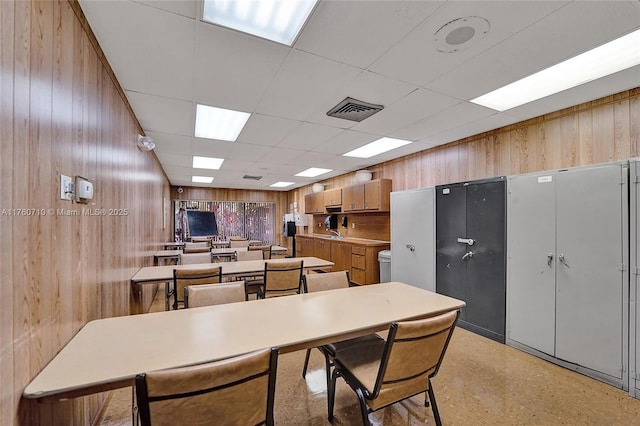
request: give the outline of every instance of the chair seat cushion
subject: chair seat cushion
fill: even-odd
[[[374,333],[372,333],[367,335],[323,345],[319,348],[330,357],[335,358],[338,353],[355,348],[360,348],[360,350],[368,346],[384,346],[386,340]]]

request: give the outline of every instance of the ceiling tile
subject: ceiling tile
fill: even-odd
[[[149,6],[190,18],[195,19],[198,7],[198,0],[133,0],[133,1]]]
[[[194,78],[195,100],[200,103],[248,112],[253,112],[262,96],[284,61],[289,51],[287,47],[245,34],[199,21],[197,29],[197,42],[195,56],[195,74]]]
[[[361,68],[366,68],[405,35],[409,31],[444,2],[392,1],[372,1],[367,3],[366,7],[362,7],[362,3],[353,1],[321,1],[295,44],[295,48]]]
[[[265,114],[299,120],[304,120],[315,110],[315,106],[321,104],[332,104],[338,95],[344,93],[348,83],[356,77],[360,71],[356,68],[303,52],[293,50],[290,54],[260,102],[256,111]]]
[[[194,106],[192,102],[173,99],[135,92],[127,91],[126,95],[141,125],[145,131],[162,132],[186,136],[193,136],[195,123],[194,110]]]
[[[275,146],[279,144],[302,123],[299,121],[287,119],[255,113],[252,114],[238,138],[238,142],[244,142],[261,145]]]
[[[278,146],[282,148],[291,148],[301,150],[311,150],[318,146],[323,144],[328,140],[340,133],[344,131],[343,129],[304,122],[290,133]]]
[[[147,93],[180,99],[191,99],[193,92],[192,78],[175,78],[179,76],[191,76],[193,72],[195,25],[194,20],[139,3],[121,1],[115,8],[112,2],[81,1],[81,6],[92,28],[120,83],[125,90]]]

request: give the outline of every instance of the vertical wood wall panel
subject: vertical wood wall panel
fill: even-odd
[[[129,313],[129,280],[137,268],[152,264],[151,252],[169,238],[169,230],[162,230],[162,198],[171,196],[169,184],[154,154],[137,151],[135,140],[139,125],[122,95],[91,34],[85,31],[83,19],[76,12],[77,4],[65,0],[43,1],[0,1],[0,209],[6,209],[0,220],[0,424],[77,425],[91,424],[105,398],[104,394],[53,403],[40,404],[20,398],[24,387],[36,375],[82,326],[90,320]],[[85,176],[94,183],[95,198],[84,206],[59,199],[60,174]],[[129,209],[126,216],[82,216],[82,209]],[[32,216],[16,216],[5,213],[14,209],[45,209]],[[79,216],[63,215],[61,209],[78,212]],[[151,299],[154,288],[145,290],[145,299]]]

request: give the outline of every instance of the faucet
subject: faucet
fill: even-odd
[[[339,232],[334,230],[330,230],[330,232],[335,234],[336,236],[341,237],[342,237],[340,233]]]

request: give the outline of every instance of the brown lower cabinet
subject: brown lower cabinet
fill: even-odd
[[[390,249],[390,244],[385,242],[369,240],[344,238],[340,240],[335,240],[303,234],[296,236],[296,255],[300,257],[312,256],[332,261],[334,265],[332,271],[349,270],[352,282],[362,285],[379,283],[379,273],[378,252]]]

